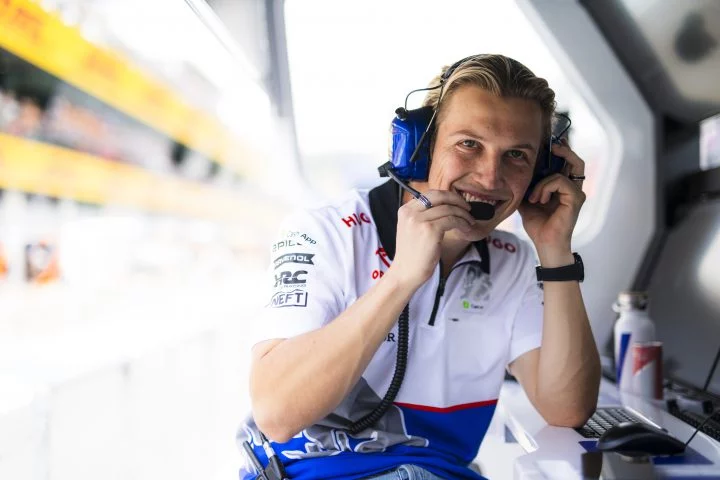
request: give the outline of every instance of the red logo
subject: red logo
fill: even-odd
[[[488,243],[493,245],[496,249],[503,249],[510,253],[514,253],[517,251],[517,247],[513,243],[504,242],[497,238],[493,238],[489,236],[487,238]]]
[[[372,223],[369,217],[366,213],[363,212],[359,213],[355,213],[349,216],[341,219],[349,229],[355,226],[363,224],[361,223],[366,223],[370,224]]]
[[[376,250],[375,254],[379,256],[381,261],[385,266],[389,268],[391,264],[390,263],[387,257],[389,257],[388,256],[384,248],[381,247]]]

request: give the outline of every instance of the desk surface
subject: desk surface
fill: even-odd
[[[581,478],[581,455],[587,451],[586,446],[593,440],[585,439],[571,428],[554,427],[547,424],[530,403],[521,386],[514,382],[505,382],[498,402],[497,421],[503,421],[525,452],[517,458],[514,465],[514,476],[515,480],[564,479]],[[694,429],[665,411],[663,402],[653,402],[628,394],[619,392],[613,384],[604,380],[601,386],[598,406],[612,406],[621,405],[648,421],[668,430],[670,434],[683,441],[689,438]],[[705,461],[674,464],[656,464],[655,468],[659,478],[676,479],[702,478],[720,480],[720,443],[699,432],[690,445]]]

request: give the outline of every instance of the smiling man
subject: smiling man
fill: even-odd
[[[265,436],[292,479],[481,479],[470,467],[493,415],[506,369],[514,374],[539,412],[551,425],[581,426],[595,409],[600,377],[599,360],[579,288],[578,257],[571,250],[571,235],[585,197],[580,186],[585,164],[566,144],[553,146],[553,153],[566,159],[566,172],[542,179],[524,202],[540,150],[547,147],[555,101],[552,89],[519,62],[500,55],[480,55],[463,60],[444,80],[444,88],[431,90],[424,103],[436,110],[428,181],[411,183],[429,202],[416,201],[391,181],[369,191],[355,191],[335,204],[291,216],[273,247],[267,306],[261,319],[261,335],[253,348],[250,386],[252,413],[238,435],[238,442],[247,442],[263,466],[268,465],[267,451],[261,447]],[[494,229],[517,209],[535,249],[511,234]],[[468,201],[491,203],[496,211],[489,221],[472,218]],[[537,255],[544,284],[541,290],[536,277]],[[240,478],[256,478],[250,467]]]

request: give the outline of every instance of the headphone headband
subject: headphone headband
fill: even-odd
[[[449,67],[441,76],[441,82],[445,82],[454,72],[458,68],[467,61],[474,59],[481,55],[474,55],[468,56],[456,62]]]

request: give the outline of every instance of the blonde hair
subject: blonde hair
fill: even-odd
[[[534,101],[541,107],[544,137],[549,137],[551,130],[551,121],[556,107],[555,94],[545,79],[535,76],[532,71],[521,63],[511,58],[497,54],[483,54],[470,57],[461,63],[446,80],[443,87],[429,91],[422,105],[432,107],[437,110],[436,125],[441,120],[444,106],[447,102],[447,98],[461,86],[470,84],[478,86],[491,93],[498,96],[519,98]],[[451,67],[445,66],[440,74],[433,79],[429,86],[433,87],[440,84],[442,75]],[[442,101],[439,100],[442,91]]]

